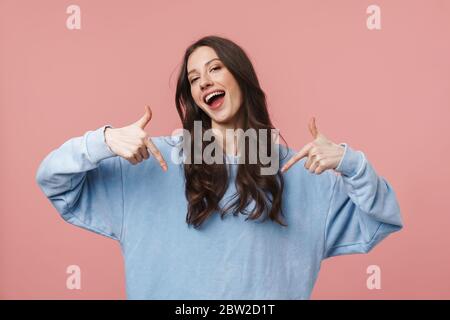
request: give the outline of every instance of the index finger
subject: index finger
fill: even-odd
[[[153,142],[149,136],[146,140],[145,138],[145,143],[147,147],[155,158],[157,159],[160,164],[160,165],[164,171],[167,171],[167,164],[164,159],[161,153],[158,149]]]
[[[312,147],[312,143],[309,143],[306,145],[296,154],[282,167],[281,172],[283,173],[288,170],[291,166],[303,158],[308,155],[309,151]]]

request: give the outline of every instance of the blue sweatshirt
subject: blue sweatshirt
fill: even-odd
[[[183,165],[170,161],[173,148],[180,148],[181,136],[163,136],[151,138],[168,163],[168,171],[164,172],[153,156],[135,166],[113,153],[104,141],[104,126],[67,141],[44,158],[36,174],[36,179],[40,187],[64,220],[72,224],[118,241],[124,258],[125,266],[127,299],[309,299],[323,260],[332,256],[368,252],[389,234],[402,229],[402,223],[399,206],[393,189],[385,179],[377,175],[363,152],[353,150],[344,142],[345,153],[335,171],[327,170],[319,175],[310,172],[304,167],[305,157],[284,173],[285,183],[283,198],[284,227],[270,220],[263,221],[245,220],[245,215],[227,215],[222,220],[219,214],[212,215],[198,230],[186,224],[187,205]],[[227,156],[231,176],[227,191],[222,200],[226,202],[236,191],[233,181],[238,167],[237,157]],[[291,149],[284,149],[290,153],[282,162],[283,165],[296,152]]]

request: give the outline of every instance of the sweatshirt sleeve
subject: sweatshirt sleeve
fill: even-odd
[[[107,125],[93,131],[86,132],[83,136],[70,139],[47,155],[41,163],[36,174],[36,180],[41,189],[57,210],[64,220],[74,225],[116,240],[120,240],[124,208],[123,199],[123,189],[122,170],[120,158],[111,151],[104,139],[104,131]]]
[[[359,253],[367,253],[376,245],[390,234],[399,230],[403,227],[399,205],[391,185],[383,178],[377,175],[363,152],[353,150],[345,143],[340,144],[345,147],[344,155],[336,169],[338,174],[332,175],[333,183],[332,192],[330,198],[330,204],[325,226],[325,245],[323,259],[339,255]]]

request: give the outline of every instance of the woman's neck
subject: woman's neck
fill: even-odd
[[[235,134],[237,129],[243,129],[242,122],[237,122],[230,124],[225,124],[215,123],[214,120],[211,124],[214,134],[218,139],[218,141],[223,151],[226,155],[237,156],[238,154],[238,148],[237,135]]]

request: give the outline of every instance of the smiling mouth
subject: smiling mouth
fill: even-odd
[[[225,95],[226,93],[224,92],[219,94],[218,94],[212,97],[208,100],[207,104],[210,108],[215,109],[219,107],[223,104]]]

